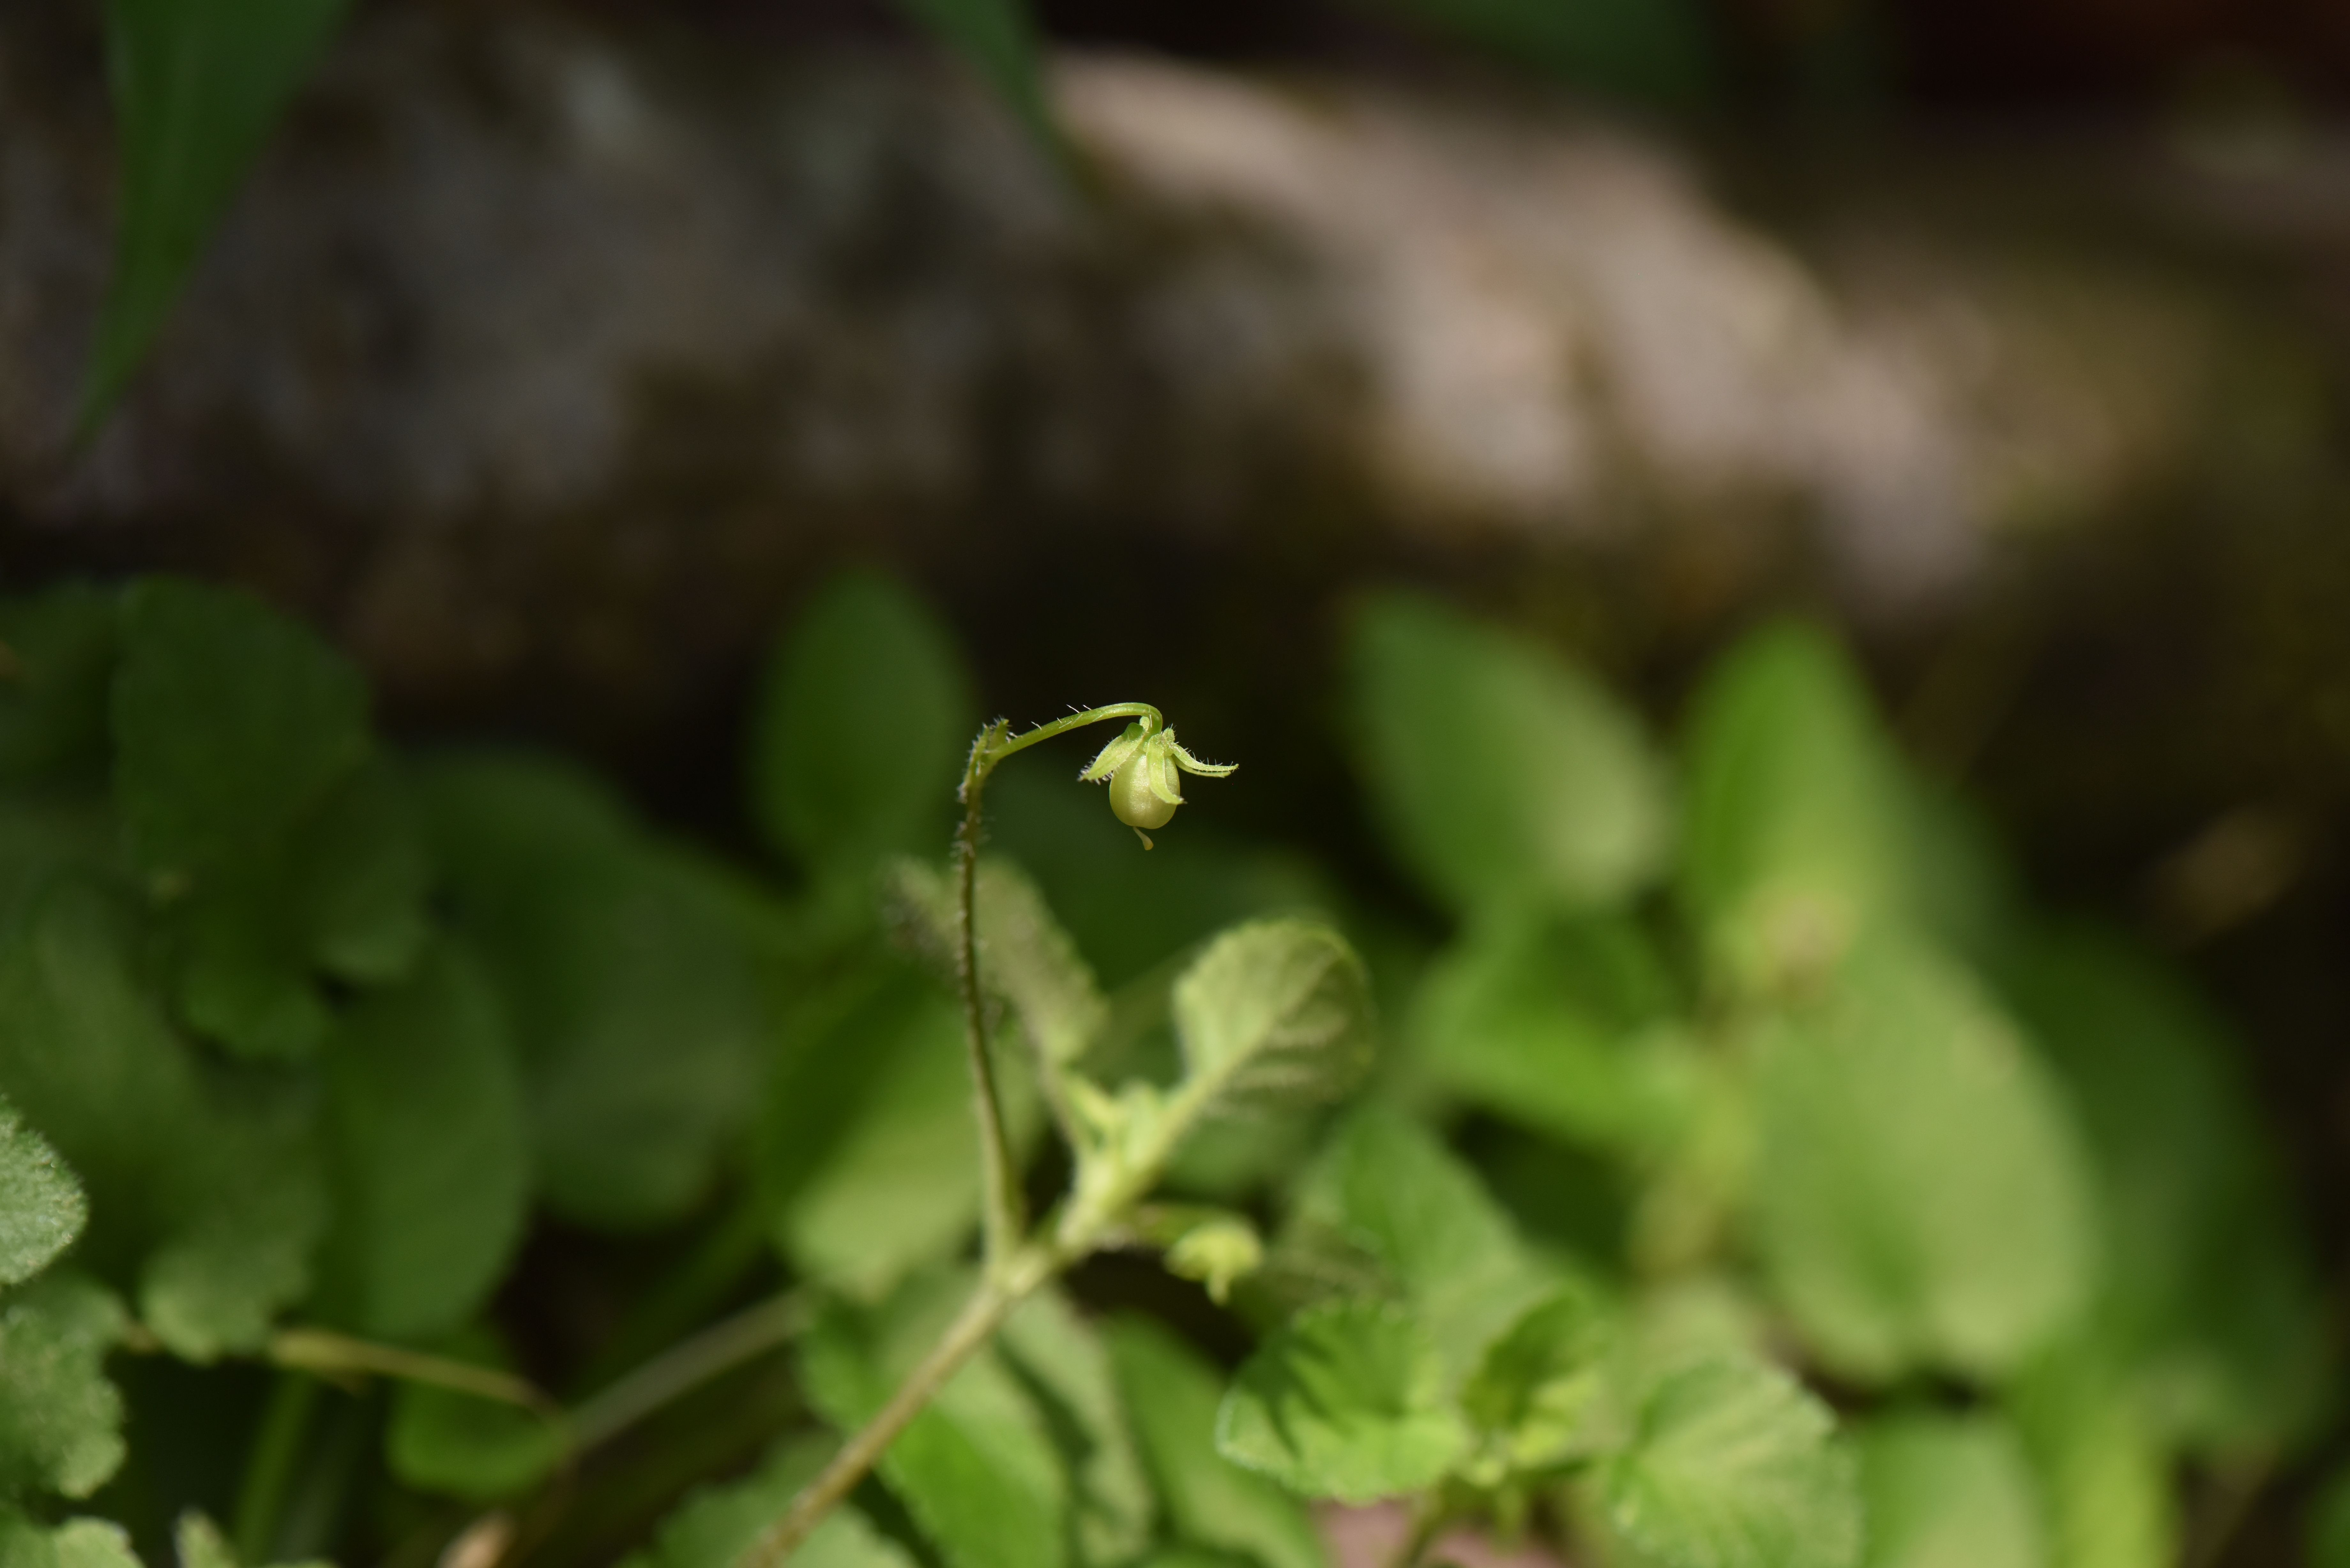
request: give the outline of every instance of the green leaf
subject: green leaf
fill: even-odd
[[[322,1308],[365,1335],[407,1341],[439,1335],[471,1317],[503,1274],[524,1231],[530,1192],[528,1136],[521,1085],[494,998],[474,965],[462,952],[437,951],[406,984],[368,996],[346,1016],[325,1057],[337,1220],[322,1259]]]
[[[302,828],[292,857],[300,872],[294,892],[307,941],[307,960],[338,979],[362,985],[389,983],[406,977],[432,936],[427,901],[432,881],[430,854],[414,801],[386,767],[364,767],[330,795]]]
[[[386,1434],[386,1458],[392,1474],[411,1488],[484,1504],[517,1495],[545,1478],[563,1458],[566,1432],[542,1414],[508,1402],[482,1397],[437,1386],[410,1382],[396,1388]],[[505,1368],[511,1364],[494,1334],[476,1327],[439,1346],[440,1353],[479,1366]]]
[[[1239,1372],[1220,1410],[1215,1439],[1222,1454],[1304,1495],[1359,1503],[1414,1492],[1435,1484],[1468,1452],[1471,1434],[1444,1397],[1445,1372],[1435,1346],[1411,1314],[1391,1304],[1347,1300],[1307,1308],[1264,1342]]]
[[[2030,1354],[2084,1307],[2098,1259],[2086,1165],[2058,1089],[2004,1016],[1964,971],[1929,948],[1888,935],[1857,949],[1832,986],[1762,1042],[1757,1088],[1762,1145],[1754,1184],[1764,1262],[1777,1290],[1823,1359],[1855,1376],[1885,1380],[1923,1367],[1996,1378]]]
[[[116,798],[135,851],[150,871],[182,876],[201,873],[281,838],[367,755],[369,742],[366,691],[355,670],[307,629],[241,592],[161,577],[143,580],[124,595],[120,657],[112,694]],[[183,9],[192,15],[217,8],[217,0],[140,0],[141,9]]]
[[[733,1568],[769,1525],[779,1520],[801,1487],[819,1471],[833,1446],[824,1439],[802,1438],[780,1443],[754,1473],[739,1481],[699,1488],[662,1524],[651,1548],[623,1560],[622,1568]],[[791,1556],[792,1568],[915,1568],[915,1562],[900,1547],[879,1534],[851,1506],[837,1508]]]
[[[1637,1151],[1657,1145],[1680,1119],[1680,1056],[1667,1028],[1674,998],[1664,968],[1637,926],[1611,917],[1570,919],[1504,915],[1477,922],[1431,965],[1416,999],[1409,1032],[1419,1060],[1433,1083],[1495,1115],[1575,1143]]]
[[[0,1288],[16,1284],[40,1272],[78,1238],[88,1220],[88,1202],[79,1183],[46,1141],[23,1123],[5,1097],[0,1097]]]
[[[1455,1384],[1476,1366],[1490,1344],[1560,1284],[1556,1272],[1538,1263],[1471,1168],[1443,1147],[1427,1128],[1386,1106],[1366,1106],[1343,1123],[1306,1176],[1295,1217],[1298,1225],[1341,1238],[1366,1253],[1424,1326]]]
[[[106,756],[108,691],[116,659],[119,594],[89,584],[70,582],[53,587],[36,596],[0,600],[0,644],[8,655],[7,673],[0,678],[0,779],[28,781],[99,774]]]
[[[51,1529],[0,1506],[0,1568],[141,1568],[126,1532],[113,1521],[90,1518],[71,1518]]]
[[[197,893],[172,912],[171,923],[178,939],[177,989],[180,1012],[189,1027],[244,1061],[296,1062],[313,1055],[333,1025],[326,1000],[311,978],[296,908],[287,894],[288,861],[280,856],[257,853],[209,875]]]
[[[1048,151],[1058,151],[1061,144],[1047,99],[1035,25],[1024,0],[897,0],[906,14],[968,62],[1008,106],[1036,141]]]
[[[1349,655],[1353,724],[1367,789],[1399,856],[1428,888],[1457,911],[1529,901],[1576,907],[1617,901],[1650,880],[1664,862],[1670,826],[1665,774],[1635,718],[1587,675],[1547,649],[1416,597],[1388,596],[1371,600],[1356,624]]]
[[[1095,977],[1032,880],[1015,865],[990,856],[977,867],[974,889],[981,974],[989,991],[1009,1003],[1033,1049],[1045,1062],[1066,1065],[1084,1054],[1107,1020],[1107,1008]],[[923,955],[944,973],[952,977],[959,966],[960,919],[952,872],[909,859],[897,862],[891,875],[892,902]]]
[[[1170,1000],[1189,1086],[1220,1108],[1277,1108],[1324,1102],[1345,1095],[1367,1074],[1375,1053],[1367,981],[1360,961],[1338,933],[1316,921],[1266,919],[1243,925],[1219,937],[1177,980]]]
[[[443,762],[419,775],[418,796],[452,895],[456,928],[486,967],[522,1064],[540,1193],[553,1210],[581,1225],[639,1230],[682,1217],[707,1191],[723,1157],[753,1117],[774,1023],[735,891],[694,859],[637,830],[619,805],[590,783],[550,762],[479,756]]]
[[[2149,1414],[2168,1435],[2204,1449],[2264,1449],[2306,1430],[2318,1416],[2329,1374],[2323,1296],[2270,1150],[2272,1141],[2239,1071],[2242,1047],[2182,982],[2115,937],[2074,927],[2041,932],[2025,944],[2008,981],[2020,1012],[2064,1083],[2098,1170],[2108,1257],[2104,1294],[2096,1316],[2102,1340],[2126,1368]]]
[[[897,581],[872,572],[839,576],[821,588],[777,645],[761,696],[752,746],[752,812],[771,843],[822,878],[847,884],[857,898],[878,863],[890,855],[929,856],[945,842],[963,760],[977,725],[967,675],[951,635],[921,602]]]
[[[0,1297],[0,1499],[36,1490],[85,1499],[114,1474],[125,1457],[122,1398],[104,1375],[104,1358],[121,1335],[127,1319],[112,1293],[79,1275],[57,1272]]]
[[[1832,968],[1862,933],[1908,909],[1912,897],[1908,843],[1912,807],[1905,778],[1860,678],[1825,631],[1806,624],[1784,622],[1749,638],[1713,670],[1697,699],[1687,743],[1689,784],[1680,892],[1714,961],[1730,980],[1754,991],[1783,991]]]
[[[1215,1433],[1224,1379],[1210,1363],[1159,1325],[1147,1319],[1122,1316],[1107,1325],[1107,1339],[1116,1378],[1142,1454],[1174,1533],[1182,1542],[1243,1555],[1268,1568],[1326,1568],[1326,1561],[1310,1516],[1289,1493],[1223,1458],[1216,1449]]]
[[[213,1522],[202,1512],[191,1511],[181,1514],[173,1532],[179,1568],[242,1568],[237,1555]],[[297,1564],[288,1564],[286,1568],[332,1568],[329,1564],[316,1560]]]
[[[1868,1528],[1867,1568],[2045,1568],[2049,1555],[2033,1482],[2014,1432],[1997,1413],[1943,1414],[1919,1411],[1879,1417],[1862,1428],[1856,1443]]]
[[[1001,1355],[988,1349],[967,1362],[887,1450],[878,1469],[951,1568],[1063,1568],[1071,1562],[1069,1480],[1045,1417]],[[939,1336],[961,1303],[968,1282],[950,1275],[922,1282],[869,1314],[839,1306],[821,1316],[803,1345],[803,1377],[811,1400],[824,1417],[843,1431],[854,1430],[878,1411],[918,1358]]]
[[[1690,0],[1590,0],[1566,5],[1555,0],[1385,0],[1380,9],[1409,14],[1522,66],[1555,74],[1585,88],[1647,103],[1685,108],[1709,103],[1719,88],[1719,67],[1709,13]]]
[[[815,1048],[826,1054],[852,1054],[860,1059],[852,1082],[829,1075],[791,1084],[802,1116],[827,1123],[820,1159],[783,1213],[777,1236],[797,1272],[863,1297],[884,1294],[920,1265],[949,1256],[978,1223],[982,1199],[973,1173],[979,1167],[979,1147],[960,1010],[911,976],[901,976]],[[1025,1147],[1041,1126],[1027,1078],[1005,1073],[1002,1085],[1014,1144]],[[847,1093],[837,1099],[825,1095],[826,1079]]]
[[[2067,1340],[2034,1361],[2009,1393],[2009,1406],[2039,1484],[2041,1508],[2049,1530],[2051,1568],[2167,1568],[2180,1562],[2181,1532],[2169,1454],[2099,1346]]]
[[[185,277],[298,83],[346,9],[344,0],[108,0],[109,65],[119,134],[120,189],[114,272],[100,319],[79,421],[87,431],[120,396],[167,317]]]
[[[1484,1473],[1473,1477],[1482,1484],[1494,1485],[1512,1473],[1533,1472],[1596,1452],[1605,1443],[1620,1438],[1620,1414],[1615,1407],[1609,1356],[1617,1340],[1610,1313],[1588,1288],[1569,1286],[1529,1309],[1489,1349],[1461,1390],[1461,1407],[1478,1434]]]
[[[310,1102],[296,1084],[214,1068],[178,1038],[141,985],[132,959],[137,936],[112,898],[88,885],[68,881],[55,886],[30,914],[23,935],[0,951],[0,1087],[77,1172],[89,1195],[91,1226],[82,1249],[92,1269],[139,1284],[140,1315],[173,1352],[198,1360],[261,1343],[272,1315],[307,1290],[309,1259],[326,1216]]]
[[[1067,1478],[1071,1562],[1091,1568],[1109,1568],[1128,1563],[1149,1542],[1154,1501],[1115,1382],[1109,1355],[1096,1331],[1058,1290],[1045,1290],[1024,1303],[1001,1329],[994,1349],[1043,1417]]]
[[[1830,1413],[1785,1374],[1761,1362],[1716,1358],[1663,1376],[1642,1401],[1632,1440],[1602,1468],[1600,1485],[1613,1526],[1634,1545],[1669,1568],[1855,1568],[1861,1557],[1862,1512],[1851,1455],[1835,1438]]]

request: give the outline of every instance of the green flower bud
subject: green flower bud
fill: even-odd
[[[1223,777],[1235,771],[1236,765],[1202,763],[1176,743],[1173,729],[1156,730],[1150,723],[1137,722],[1103,750],[1080,777],[1087,782],[1108,781],[1113,812],[1119,821],[1135,829],[1148,849],[1152,842],[1143,829],[1165,826],[1182,802],[1179,785],[1179,770],[1202,776]]]

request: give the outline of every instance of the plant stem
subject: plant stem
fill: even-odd
[[[273,1559],[279,1522],[292,1479],[316,1406],[320,1386],[315,1379],[297,1371],[282,1370],[275,1379],[243,1476],[231,1532],[239,1559],[252,1563]]]
[[[1088,710],[1038,725],[1016,737],[1007,736],[1008,726],[1000,720],[983,729],[972,744],[958,795],[965,812],[954,843],[959,924],[958,976],[965,1020],[966,1051],[973,1085],[975,1112],[980,1124],[984,1194],[983,1228],[986,1263],[992,1272],[1006,1267],[1025,1230],[1024,1209],[989,1042],[978,954],[976,878],[983,815],[983,791],[988,778],[999,763],[1026,748],[1091,723],[1118,719],[1141,720],[1153,731],[1164,724],[1159,711],[1146,703],[1121,703]]]
[[[984,782],[993,764],[988,754],[991,742],[1001,736],[1000,724],[984,731],[973,745],[961,794],[965,809],[955,848],[959,916],[958,975],[965,1020],[966,1048],[980,1127],[984,1200],[983,1217],[985,1260],[991,1272],[1004,1266],[1024,1229],[1024,1206],[988,1039],[977,952],[975,890]]]
[[[382,1376],[433,1385],[528,1408],[558,1424],[566,1420],[560,1407],[525,1378],[494,1368],[360,1340],[323,1329],[296,1328],[280,1331],[268,1342],[267,1358],[280,1368],[314,1373],[325,1376]]]
[[[842,1447],[822,1471],[795,1498],[787,1511],[738,1560],[737,1568],[777,1568],[860,1481],[896,1438],[962,1366],[988,1341],[1015,1306],[1058,1271],[1060,1260],[1033,1247],[1022,1252],[1004,1271],[984,1274],[959,1315],[879,1412]]]
[[[716,1376],[785,1343],[804,1327],[807,1315],[805,1300],[796,1293],[787,1293],[751,1307],[681,1342],[622,1377],[576,1408],[570,1418],[572,1439],[580,1451],[595,1448],[655,1410]]]
[[[950,1377],[983,1345],[1018,1303],[1095,1246],[1115,1216],[1115,1204],[1077,1204],[1064,1213],[1053,1243],[1024,1242],[1024,1206],[987,1037],[977,937],[976,879],[985,783],[998,763],[1020,751],[1086,725],[1116,719],[1140,720],[1152,732],[1164,726],[1162,715],[1148,703],[1119,703],[1073,713],[1011,738],[1004,722],[992,723],[974,740],[958,796],[965,813],[955,841],[959,929],[958,971],[982,1147],[986,1269],[962,1313],[887,1402],[800,1492],[783,1514],[738,1561],[737,1568],[777,1568],[858,1483]],[[1118,1199],[1129,1203],[1136,1194],[1131,1180],[1116,1188]]]

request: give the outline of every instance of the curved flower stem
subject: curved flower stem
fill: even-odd
[[[954,848],[959,920],[958,974],[976,1113],[981,1125],[986,1268],[961,1314],[886,1403],[845,1445],[741,1558],[736,1568],[777,1568],[858,1484],[955,1372],[985,1345],[1019,1303],[1098,1244],[1108,1217],[1098,1203],[1065,1213],[1052,1240],[1027,1241],[1024,1208],[988,1040],[976,929],[976,877],[985,784],[998,763],[1019,752],[1086,725],[1114,720],[1141,721],[1150,733],[1165,727],[1159,711],[1146,703],[1118,703],[1070,714],[1014,736],[1001,720],[986,727],[973,742],[958,796],[965,810]],[[1132,1181],[1118,1187],[1118,1197],[1131,1201]]]
[[[992,1272],[1006,1268],[1025,1230],[1024,1205],[990,1047],[977,950],[976,877],[983,824],[983,794],[988,777],[1001,762],[1022,750],[1086,725],[1118,719],[1140,720],[1153,731],[1164,726],[1159,710],[1146,703],[1120,703],[1089,710],[1050,722],[1013,738],[1002,720],[986,727],[973,742],[958,796],[965,810],[955,842],[959,926],[958,973],[976,1112],[980,1123],[984,1193],[983,1227],[986,1263]]]

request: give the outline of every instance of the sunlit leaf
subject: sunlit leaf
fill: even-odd
[[[1768,628],[1735,649],[1710,675],[1695,703],[1687,746],[1688,789],[1680,893],[1714,961],[1727,976],[1748,988],[1779,990],[1832,968],[1864,931],[1910,908],[1914,898],[1909,842],[1912,805],[1902,772],[1859,677],[1825,631],[1801,623]]]
[[[1351,654],[1353,726],[1367,787],[1399,857],[1438,897],[1458,910],[1531,901],[1583,906],[1617,900],[1659,871],[1672,826],[1665,774],[1636,718],[1588,676],[1548,649],[1420,598],[1394,596],[1372,600],[1356,625]]]
[[[1454,1382],[1468,1375],[1493,1339],[1561,1283],[1555,1272],[1538,1263],[1469,1166],[1447,1150],[1428,1128],[1385,1106],[1368,1106],[1350,1115],[1315,1161],[1304,1184],[1295,1219],[1363,1250],[1422,1324]]]
[[[292,94],[347,8],[347,0],[107,0],[109,72],[115,104],[120,176],[115,269],[99,327],[80,417],[86,429],[119,397],[164,322],[192,266]]]
[[[1208,1092],[1214,1105],[1237,1108],[1311,1104],[1338,1097],[1358,1083],[1368,1070],[1374,1048],[1367,978],[1359,960],[1341,936],[1326,926],[1300,920],[1267,920],[1246,924],[1220,936],[1176,982],[1171,1002],[1189,1084]]]
[[[1678,1054],[1665,1028],[1673,999],[1663,966],[1636,926],[1611,917],[1573,920],[1503,914],[1474,924],[1432,964],[1417,997],[1409,1033],[1419,1060],[1432,1081],[1494,1116],[1580,1143],[1636,1150],[1658,1142],[1678,1119]]]
[[[1291,1494],[1220,1455],[1215,1445],[1217,1413],[1225,1389],[1222,1375],[1206,1359],[1151,1320],[1128,1316],[1113,1322],[1106,1333],[1117,1379],[1142,1452],[1174,1533],[1184,1542],[1243,1555],[1268,1568],[1326,1568],[1326,1558],[1309,1516]]]
[[[6,1568],[142,1568],[125,1531],[116,1522],[90,1518],[74,1518],[50,1528],[0,1505],[0,1563]]]
[[[1224,1457],[1264,1474],[1303,1495],[1359,1502],[1410,1493],[1435,1483],[1467,1452],[1471,1438],[1468,1428],[1443,1395],[1444,1369],[1434,1345],[1409,1311],[1388,1304],[1354,1300],[1308,1308],[1265,1341],[1238,1373],[1220,1412],[1216,1444]]]
[[[1824,1360],[1860,1377],[1885,1378],[1928,1367],[1996,1377],[2027,1356],[2085,1305],[2098,1260],[2088,1168],[2059,1089],[1991,999],[1954,963],[1924,946],[1887,935],[1857,949],[1825,993],[1793,1014],[1762,1044],[1758,1086],[1762,1147],[1754,1179],[1764,1263],[1778,1291]]]
[[[2049,1537],[2051,1568],[2167,1568],[2179,1562],[2181,1522],[2172,1483],[2170,1456],[2099,1345],[2068,1341],[2051,1349],[2024,1371],[2009,1396],[2009,1406],[2033,1471]]]
[[[1642,1402],[1631,1443],[1603,1466],[1601,1485],[1614,1528],[1666,1568],[1856,1568],[1861,1558],[1863,1518],[1852,1458],[1835,1436],[1828,1410],[1784,1374],[1761,1362],[1722,1359],[1700,1363],[1664,1376]]]
[[[1856,1443],[1868,1524],[1867,1568],[2043,1568],[2048,1561],[2045,1533],[2033,1481],[2014,1433],[1995,1411],[1954,1415],[1920,1411],[1877,1417],[1860,1430]]]
[[[1068,1489],[1068,1529],[1074,1563],[1091,1568],[1109,1568],[1130,1562],[1149,1539],[1155,1503],[1114,1377],[1109,1355],[1095,1327],[1057,1291],[1047,1289],[1024,1303],[1000,1331],[995,1351],[1039,1411],[1063,1464]]]
[[[1616,1343],[1615,1327],[1604,1304],[1587,1289],[1568,1286],[1528,1310],[1491,1346],[1461,1390],[1461,1405],[1479,1436],[1481,1459],[1493,1472],[1479,1478],[1490,1484],[1513,1471],[1534,1471],[1592,1453],[1622,1437],[1607,1358]]]

